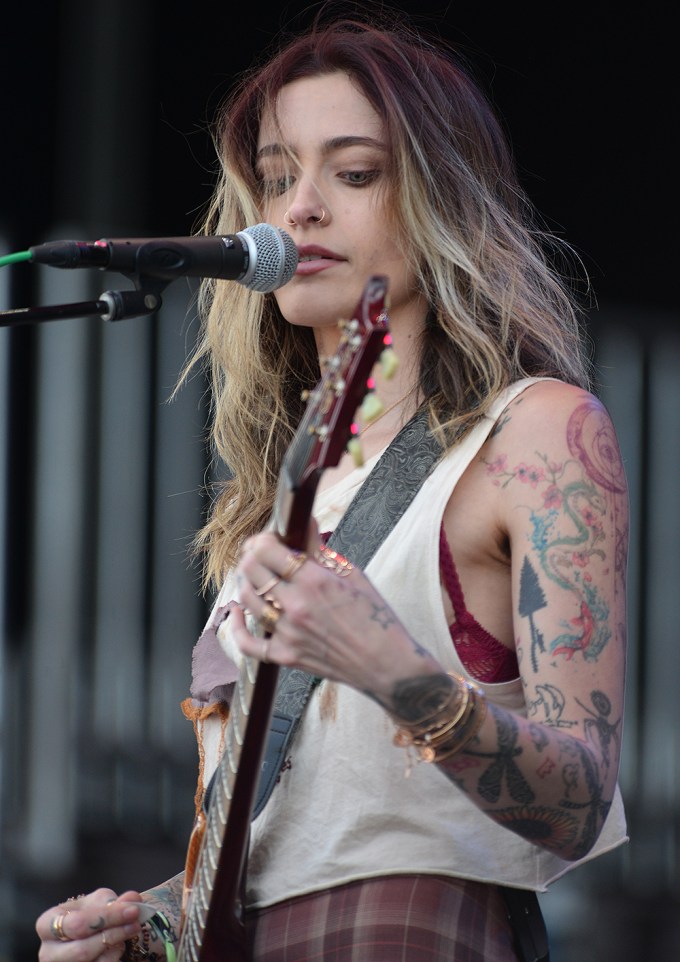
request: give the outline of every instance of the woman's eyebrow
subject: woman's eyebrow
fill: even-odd
[[[321,146],[322,153],[327,154],[351,146],[367,146],[382,150],[386,149],[385,144],[381,141],[369,136],[357,135],[339,135],[323,142]],[[256,160],[269,156],[278,156],[287,153],[295,154],[294,147],[286,147],[278,142],[264,145],[257,150]]]

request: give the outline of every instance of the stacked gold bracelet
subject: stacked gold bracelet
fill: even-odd
[[[452,687],[452,696],[458,693],[462,695],[460,703],[454,712],[450,711],[454,698],[449,699],[434,715],[414,723],[400,723],[394,737],[394,744],[400,747],[415,749],[421,761],[436,763],[449,758],[462,750],[469,744],[479,731],[486,715],[487,707],[486,699],[481,689],[476,684],[453,673],[449,673],[455,683]]]
[[[125,949],[121,958],[121,962],[145,962],[149,955],[149,950],[150,934],[148,926],[143,925],[141,939],[139,935],[125,941]]]

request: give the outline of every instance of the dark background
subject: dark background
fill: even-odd
[[[460,46],[497,108],[510,134],[524,186],[550,228],[574,247],[591,277],[593,304],[588,320],[599,355],[608,359],[607,380],[632,484],[631,660],[625,792],[631,827],[631,847],[583,869],[546,904],[554,940],[553,962],[639,962],[677,957],[680,883],[680,781],[674,741],[665,744],[664,712],[680,726],[672,665],[678,666],[677,511],[677,353],[677,34],[666,5],[540,5],[422,2],[391,4],[414,14],[418,23]],[[211,193],[215,161],[208,126],[232,81],[286,25],[304,23],[312,6],[146,0],[63,1],[13,5],[0,30],[0,256],[52,239],[189,234]],[[21,962],[35,958],[34,917],[56,900],[99,884],[146,887],[180,869],[191,815],[195,758],[186,738],[170,756],[159,751],[153,725],[156,679],[148,647],[148,727],[136,742],[104,738],[78,700],[78,818],[63,830],[77,832],[77,859],[61,870],[21,853],[35,846],[35,791],[50,781],[31,769],[31,732],[46,726],[38,701],[36,614],[42,600],[28,589],[40,533],[35,506],[49,500],[37,479],[43,460],[38,419],[42,386],[38,359],[60,346],[29,326],[0,333],[9,358],[3,402],[8,429],[3,461],[7,475],[5,567],[4,696],[0,751],[0,962]],[[142,508],[153,507],[160,462],[180,475],[188,438],[196,438],[176,408],[168,428],[157,424],[159,329],[142,323],[119,335],[88,330],[83,395],[93,399],[83,427],[94,456],[86,468],[74,463],[74,523],[83,522],[89,539],[74,570],[88,589],[89,570],[100,564],[91,517],[108,510],[95,457],[110,441],[97,435],[102,410],[136,430],[141,418],[149,418],[148,444],[122,438],[118,470],[128,473],[135,457],[174,432],[178,449],[149,455]],[[148,356],[149,406],[124,418],[125,387],[111,397],[99,393],[100,375],[124,337],[131,365]],[[37,305],[46,297],[37,267],[0,268],[0,296],[14,308]],[[193,641],[204,616],[194,574],[182,572],[188,596],[173,683],[181,691]],[[97,650],[98,609],[88,594],[78,643],[83,673]],[[159,577],[150,561],[157,534],[150,527],[141,534],[145,588],[159,593]],[[54,625],[56,657],[74,657],[67,626]],[[51,762],[57,780],[73,754],[66,739]],[[129,789],[124,812],[110,790],[112,772]],[[670,774],[656,794],[646,791],[645,776],[669,769]],[[164,784],[162,826],[155,828],[156,782]],[[68,714],[73,701],[62,678],[60,709]],[[142,627],[154,628],[151,607],[141,614]],[[665,578],[666,609],[654,604]],[[64,387],[64,409],[80,412]],[[48,718],[58,730],[67,715]],[[172,609],[175,599],[160,597],[160,605]],[[172,491],[193,484],[180,477]]]
[[[53,225],[82,216],[95,192],[104,192],[110,174],[128,183],[122,207],[102,211],[129,233],[142,228],[152,234],[189,233],[211,189],[213,154],[206,127],[231,80],[272,40],[280,24],[295,23],[308,4],[265,5],[201,1],[122,3],[130,12],[109,36],[92,36],[91,3],[13,4],[14,27],[3,29],[2,202],[1,217],[18,247],[53,239]],[[675,306],[676,170],[677,83],[674,33],[665,4],[649,4],[624,11],[619,5],[539,5],[423,2],[395,4],[461,47],[475,67],[509,127],[526,188],[551,226],[582,253],[598,298],[669,307]],[[107,91],[115,84],[126,87],[127,109],[107,118]],[[103,112],[98,121],[98,148],[88,144],[99,95]]]

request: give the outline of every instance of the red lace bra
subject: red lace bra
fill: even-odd
[[[496,683],[508,681],[518,677],[519,669],[515,652],[501,643],[484,628],[480,624],[466,608],[463,594],[454,561],[442,526],[440,532],[440,570],[444,586],[451,600],[456,620],[449,626],[450,634],[457,652],[467,672],[475,679],[481,682]]]
[[[508,681],[519,677],[519,668],[515,652],[501,643],[485,629],[481,625],[466,608],[463,594],[454,561],[442,525],[440,532],[440,569],[444,586],[451,600],[456,620],[449,627],[452,640],[463,665],[470,676],[481,682],[496,683]],[[331,532],[323,532],[321,536],[322,543],[326,544]]]

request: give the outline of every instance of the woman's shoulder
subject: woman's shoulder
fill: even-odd
[[[574,427],[579,423],[611,420],[608,411],[600,399],[590,391],[580,386],[553,378],[544,378],[530,382],[511,398],[499,415],[493,433],[497,434],[502,427],[511,425],[520,432],[530,431],[542,436],[561,425]]]
[[[540,378],[528,378],[523,381],[518,381],[508,389],[514,396],[510,402],[509,406],[514,406],[546,403],[552,406],[559,406],[580,403],[587,399],[596,403],[596,397],[592,392],[581,386],[553,377],[544,377]]]
[[[531,384],[508,403],[497,419],[483,454],[487,472],[494,473],[503,490],[511,491],[510,478],[518,478],[535,488],[540,478],[551,476],[557,471],[577,470],[584,470],[592,481],[611,491],[625,491],[623,464],[613,421],[605,405],[594,393],[579,386],[554,379],[544,379]]]

